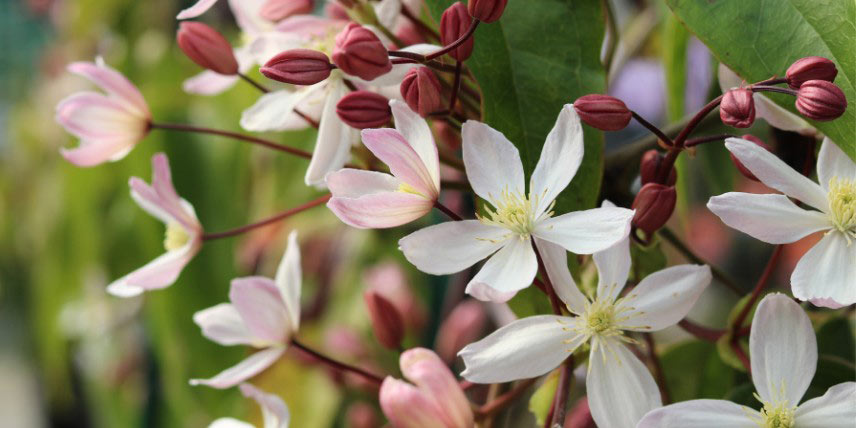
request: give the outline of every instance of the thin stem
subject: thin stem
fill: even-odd
[[[163,123],[152,123],[150,128],[188,132],[193,132],[227,137],[255,144],[294,155],[300,157],[311,160],[312,154],[308,152],[287,146],[268,140],[235,132],[183,124]]]
[[[438,201],[435,201],[434,206],[439,210],[445,214],[454,221],[461,221],[464,219],[453,211]]]
[[[742,348],[739,342],[735,341],[731,341],[730,345],[735,354],[751,377],[751,363],[748,357]]]
[[[389,56],[396,58],[391,60],[393,64],[416,63],[438,70],[446,72],[454,72],[454,66],[448,65],[435,60],[425,61],[425,56],[417,53],[402,51],[388,51]]]
[[[706,341],[716,343],[723,335],[727,334],[725,330],[716,330],[701,326],[692,322],[687,319],[679,321],[678,325],[687,332],[698,338]]]
[[[743,323],[764,289],[774,270],[775,266],[784,247],[783,245],[777,245],[774,249],[761,276],[755,286],[749,299],[735,318],[731,328],[733,334],[732,341],[737,341],[737,336],[736,334],[741,327]]]
[[[238,73],[238,76],[243,80],[256,88],[260,91],[264,93],[268,93],[271,91],[270,90],[256,81],[245,74],[242,73]]]
[[[667,145],[672,146],[672,140],[660,129],[643,118],[634,111],[631,111],[632,117],[638,122],[654,134],[661,140],[667,144]]]
[[[658,233],[686,258],[693,263],[708,265],[711,269],[713,277],[724,285],[738,295],[742,295],[743,291],[738,287],[734,281],[727,276],[727,274],[717,267],[706,261],[697,255],[685,244],[678,238],[676,234],[669,229],[664,227]]]
[[[567,358],[562,366],[558,385],[553,404],[553,409],[552,426],[558,426],[562,427],[565,425],[566,407],[569,392],[573,379],[574,357],[572,355]]]
[[[755,85],[773,85],[787,83],[787,78],[773,78],[768,80],[759,82]]]
[[[758,85],[754,85],[749,88],[754,92],[773,92],[786,94],[794,96],[797,96],[797,91],[789,88],[783,88],[772,86]]]
[[[723,96],[721,95],[711,101],[696,113],[674,140],[674,146],[678,148],[683,147],[683,143],[691,132],[695,129],[702,120],[720,104]]]
[[[715,135],[690,139],[687,140],[684,145],[686,147],[692,147],[709,142],[717,141],[735,137],[737,136],[730,134],[718,134],[720,135]]]
[[[654,369],[654,373],[661,395],[662,400],[664,405],[669,404],[671,400],[662,366],[662,365],[656,353],[655,344],[652,333],[643,333],[648,349],[648,356]]]
[[[474,33],[480,21],[474,17],[466,33],[453,42],[439,50],[428,55],[424,55],[397,50],[389,51],[389,55],[402,57],[416,59],[420,62],[425,63],[441,56],[455,49],[460,45],[468,40]]]
[[[372,382],[377,385],[379,385],[383,382],[383,378],[377,375],[371,373],[358,367],[347,364],[336,360],[308,347],[294,338],[292,338],[291,343],[294,347],[316,358],[322,362],[330,366],[339,370],[356,374]]]
[[[515,400],[527,390],[539,379],[537,377],[524,380],[520,382],[512,389],[478,408],[475,413],[479,419],[486,418],[495,414],[512,404]]]
[[[457,99],[458,93],[460,89],[461,84],[461,80],[462,62],[456,60],[455,69],[454,79],[451,91],[450,99],[448,108],[451,114],[454,112],[455,106]]]
[[[282,212],[261,221],[226,231],[217,233],[203,234],[202,240],[206,241],[235,236],[257,228],[263,227],[282,220],[291,216],[327,202],[331,196],[329,193],[316,199],[291,209]]]

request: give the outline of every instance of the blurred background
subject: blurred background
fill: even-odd
[[[167,152],[178,192],[193,204],[206,230],[219,231],[246,224],[320,195],[302,184],[306,161],[227,139],[155,130],[124,160],[88,169],[73,167],[58,155],[58,148],[77,144],[54,120],[54,105],[72,92],[92,88],[87,81],[64,71],[70,61],[90,61],[99,55],[138,85],[158,121],[184,123],[239,131],[239,114],[259,97],[254,88],[241,84],[214,98],[182,93],[181,82],[201,71],[175,45],[176,12],[192,3],[188,0],[0,0],[0,237],[0,414],[6,427],[203,427],[219,416],[231,416],[260,423],[259,409],[233,389],[222,391],[188,385],[187,379],[212,375],[244,358],[247,349],[223,347],[204,339],[191,319],[194,312],[226,300],[230,278],[254,274],[273,275],[288,230],[299,229],[304,262],[304,341],[340,359],[382,366],[377,372],[397,373],[397,353],[382,349],[373,339],[361,292],[373,283],[404,289],[412,307],[407,345],[432,346],[441,321],[461,298],[465,281],[417,274],[395,248],[398,237],[439,217],[392,231],[366,232],[346,228],[323,207],[238,238],[207,243],[173,287],[124,301],[105,294],[105,285],[162,253],[163,225],[137,207],[128,194],[127,179],[135,175],[149,181],[151,154]],[[689,35],[661,2],[613,1],[622,40],[610,78],[610,92],[655,124],[674,124],[718,94],[716,62],[702,44]],[[696,157],[679,163],[679,210],[669,227],[703,258],[724,268],[745,292],[760,274],[771,247],[729,230],[703,206],[709,196],[734,189],[763,192],[767,189],[738,175],[721,143],[701,146]],[[292,351],[253,383],[282,396],[292,410],[295,427],[380,426],[384,420],[376,405],[376,392],[352,379],[340,377]],[[626,186],[632,187],[638,159],[622,157],[621,150],[646,135],[644,129],[633,128],[608,135],[605,193],[629,207]],[[692,318],[709,326],[721,326],[738,295],[714,285]],[[801,161],[803,152],[788,153],[800,136],[773,131],[760,119],[749,132],[769,142],[792,164]],[[202,18],[235,42],[240,36],[226,3],[222,2]],[[787,273],[817,236],[789,246],[774,286],[786,291]],[[311,151],[315,130],[269,135],[273,138]],[[651,265],[685,262],[681,255],[665,243],[650,253]],[[713,396],[746,382],[746,375],[730,369],[727,384],[705,393]],[[710,120],[701,131],[706,134],[733,132]],[[672,330],[661,337],[665,344],[686,337]],[[496,308],[484,308],[497,321],[504,312]],[[712,346],[698,350],[703,357],[716,353]]]

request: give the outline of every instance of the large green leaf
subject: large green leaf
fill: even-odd
[[[711,0],[666,0],[678,18],[710,48],[718,59],[747,81],[756,81],[783,74],[790,64],[802,57],[815,55],[829,58],[837,64],[839,72],[835,82],[844,92],[851,105],[842,117],[832,122],[811,122],[840,146],[852,159],[856,160],[856,110],[851,106],[856,99],[856,56],[853,51],[856,44],[856,3],[852,0],[794,0],[773,2]],[[795,112],[793,97],[778,94],[770,97],[790,111]]]
[[[552,127],[563,105],[573,102],[577,97],[590,93],[603,93],[605,89],[605,72],[599,60],[599,54],[604,32],[604,17],[600,1],[544,0],[532,1],[514,0],[509,2],[501,19],[493,23],[480,25],[475,34],[475,47],[473,55],[467,62],[482,89],[484,122],[502,132],[518,147],[527,173],[531,173],[538,160],[546,136]],[[597,198],[602,172],[602,133],[586,127],[585,158],[570,187],[557,199],[556,213],[593,207]],[[426,0],[432,14],[438,20],[443,11],[452,4],[453,0]]]

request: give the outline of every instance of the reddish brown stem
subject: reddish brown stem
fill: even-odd
[[[652,333],[643,333],[646,343],[648,352],[648,356],[654,369],[654,373],[661,395],[661,396],[664,405],[670,404],[671,400],[666,381],[662,365],[656,353],[655,344]]]
[[[264,93],[270,93],[269,89],[259,83],[253,79],[246,75],[242,73],[238,73],[238,76],[243,80],[251,85],[260,91]]]
[[[389,51],[389,56],[398,56],[408,58],[416,59],[420,62],[425,63],[441,56],[455,49],[460,45],[468,40],[474,33],[480,21],[477,19],[473,18],[471,24],[466,33],[453,42],[439,50],[428,55],[423,55],[414,53],[395,50],[393,51]]]
[[[454,79],[451,91],[450,99],[448,108],[451,114],[454,112],[458,94],[461,85],[461,81],[462,61],[456,61]]]
[[[327,202],[331,197],[330,193],[299,206],[282,212],[261,221],[223,232],[206,234],[201,238],[206,241],[229,237],[236,236],[257,228],[263,227],[282,220],[291,216]]]
[[[454,221],[461,221],[464,219],[449,208],[444,205],[438,201],[435,201],[434,206],[439,210],[445,214]]]
[[[294,347],[314,357],[320,361],[330,366],[339,370],[356,374],[366,379],[379,386],[383,382],[383,378],[360,368],[336,360],[308,347],[296,339],[292,338],[291,343]]]
[[[533,385],[538,380],[537,376],[536,378],[527,379],[520,382],[512,389],[478,408],[476,412],[478,418],[485,418],[495,414],[512,404],[515,400]]]
[[[774,249],[761,276],[755,286],[750,297],[735,319],[731,327],[732,335],[732,341],[737,341],[737,333],[754,305],[760,296],[773,272],[779,257],[783,249],[783,245],[777,245]]]
[[[715,135],[703,137],[696,138],[687,140],[684,145],[686,147],[693,147],[705,143],[723,140],[735,137],[734,135],[730,134],[718,134],[720,135]]]
[[[287,146],[268,140],[235,132],[183,124],[161,123],[151,123],[151,129],[157,129],[172,130],[186,132],[193,132],[227,137],[266,147],[275,150],[284,152],[307,159],[311,159],[312,154],[308,152]]]
[[[679,321],[678,325],[687,332],[698,338],[706,341],[715,343],[727,332],[723,330],[716,330],[701,326],[686,319]]]
[[[635,120],[646,128],[655,135],[661,140],[669,146],[673,145],[672,144],[672,140],[660,129],[643,118],[634,111],[631,111],[631,115]]]
[[[569,356],[565,361],[561,368],[561,372],[557,389],[552,406],[553,407],[552,416],[552,426],[558,426],[562,427],[565,425],[566,407],[571,381],[573,377],[574,360],[573,356]]]

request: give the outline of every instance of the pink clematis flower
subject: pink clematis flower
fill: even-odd
[[[267,393],[248,383],[241,383],[239,388],[244,397],[251,398],[256,401],[262,411],[263,423],[265,428],[288,428],[290,420],[290,413],[288,408],[284,401],[277,395]],[[254,425],[232,418],[227,417],[217,419],[210,424],[207,428],[254,428]]]
[[[299,327],[300,313],[300,289],[302,278],[300,257],[296,231],[289,235],[287,248],[280,263],[274,279],[257,276],[233,279],[229,295],[230,303],[223,303],[198,312],[193,317],[195,323],[200,326],[205,337],[224,346],[247,345],[261,349],[241,362],[209,379],[191,379],[191,385],[205,385],[220,389],[232,387],[260,373],[281,357]]]
[[[333,196],[327,205],[346,224],[359,228],[386,228],[399,226],[419,218],[430,212],[439,195],[440,187],[440,174],[437,148],[427,123],[405,104],[393,99],[390,104],[395,121],[396,129],[368,129],[362,131],[363,142],[375,155],[389,166],[392,174],[352,169],[343,169],[329,174],[325,180]]]
[[[79,146],[73,149],[61,149],[61,154],[69,161],[78,166],[86,167],[121,159],[148,133],[152,115],[143,97],[137,88],[120,73],[104,64],[99,57],[95,63],[83,62],[74,62],[67,67],[69,71],[87,78],[105,91],[106,95],[94,92],[80,92],[67,97],[58,104],[56,110],[56,119],[67,131],[81,139]]]
[[[164,288],[174,283],[187,263],[197,254],[202,245],[202,227],[191,204],[179,197],[173,186],[167,156],[161,152],[152,157],[153,176],[151,185],[136,177],[132,177],[129,182],[132,197],[140,207],[167,225],[166,236],[164,243],[167,252],[146,265],[114,282],[108,286],[107,291],[115,296],[124,297],[135,296],[145,291]]]

